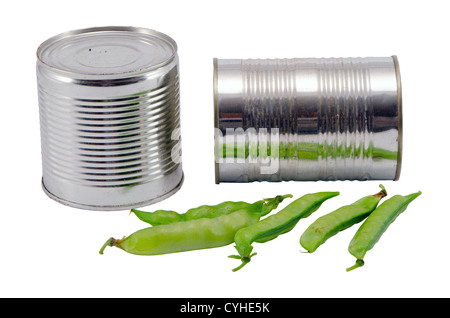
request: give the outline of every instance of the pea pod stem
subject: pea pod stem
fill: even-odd
[[[257,255],[257,253],[253,253],[247,257],[241,258],[241,256],[239,255],[231,255],[227,257],[235,259],[240,259],[242,263],[231,271],[235,272],[239,270],[244,267],[244,266],[250,262],[252,257]]]
[[[114,245],[116,241],[116,239],[112,237],[108,239],[104,244],[99,251],[99,254],[103,255],[105,248],[109,246],[114,246]]]
[[[348,272],[355,269],[363,266],[364,265],[364,261],[361,259],[357,259],[354,265],[346,269],[347,273]]]
[[[377,197],[378,197],[382,198],[387,196],[387,192],[385,188],[381,183],[379,186],[381,189],[382,190],[372,196]]]

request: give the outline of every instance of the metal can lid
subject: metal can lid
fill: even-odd
[[[112,26],[89,28],[66,32],[53,37],[42,43],[37,50],[37,57],[40,62],[58,71],[80,75],[102,77],[126,75],[144,73],[158,68],[170,62],[175,58],[177,49],[176,42],[165,34],[150,29],[131,27]]]

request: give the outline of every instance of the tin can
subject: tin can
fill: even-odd
[[[402,104],[400,75],[397,57],[262,59],[214,59],[215,146],[215,158],[216,182],[288,181],[345,180],[398,180],[400,174],[402,147]]]
[[[142,28],[113,26],[91,28],[72,31],[55,36],[42,43],[37,50],[37,78],[40,118],[43,175],[42,184],[44,191],[52,198],[61,203],[74,207],[92,210],[119,210],[148,205],[166,198],[174,193],[181,187],[183,179],[181,156],[179,89],[179,72],[177,46],[174,40],[159,32]]]

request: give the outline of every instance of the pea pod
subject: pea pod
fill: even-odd
[[[349,205],[343,206],[332,212],[320,217],[307,228],[301,236],[300,241],[301,246],[306,249],[310,253],[312,253],[327,240],[338,233],[364,220],[371,212],[375,210],[381,199],[387,195],[387,193],[383,185],[380,185],[381,191],[373,195],[366,196]]]
[[[232,243],[236,232],[240,229],[255,223],[259,220],[261,216],[268,213],[277,207],[290,194],[269,199],[258,201],[246,208],[227,214],[222,215],[214,218],[202,218],[145,228],[135,232],[127,237],[120,239],[111,238],[107,240],[98,253],[103,254],[104,250],[107,246],[115,246],[129,253],[139,255],[155,255],[210,248],[224,246]]]
[[[363,259],[366,253],[373,248],[383,234],[402,212],[404,212],[410,203],[422,193],[421,191],[406,196],[396,195],[392,197],[384,202],[370,214],[364,222],[359,228],[355,234],[349,245],[348,251],[357,259],[355,265],[347,268],[347,272],[364,265]]]
[[[190,209],[184,213],[178,213],[174,211],[166,210],[159,210],[152,212],[148,212],[135,209],[131,209],[131,212],[135,214],[139,219],[154,226],[179,222],[183,222],[196,219],[205,218],[213,218],[243,209],[248,208],[253,204],[241,201],[233,202],[235,201],[226,201],[216,205],[204,205]],[[267,203],[262,207],[266,210],[266,214],[273,209],[267,205],[268,202],[276,202],[275,198],[262,200]],[[282,199],[293,196],[289,194],[290,195],[284,195]]]
[[[256,253],[251,254],[254,246],[250,245],[254,242],[263,243],[274,239],[280,235],[288,232],[293,229],[300,219],[307,217],[319,208],[323,202],[340,194],[338,192],[317,192],[319,193],[307,194],[294,201],[279,212],[264,219],[250,226],[240,229],[236,234],[234,238],[236,249],[240,255],[231,255],[230,258],[241,259],[241,265],[232,270],[237,271],[247,264]]]

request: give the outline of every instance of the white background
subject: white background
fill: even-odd
[[[151,1],[52,1],[6,1],[1,8],[1,68],[0,77],[1,99],[1,156],[0,267],[0,297],[13,297],[446,297],[450,296],[450,244],[448,127],[449,123],[449,20],[444,1],[236,1]],[[327,202],[313,216],[303,220],[289,233],[267,243],[254,245],[258,256],[242,270],[234,273],[230,270],[240,262],[226,257],[235,253],[233,245],[215,249],[148,257],[130,255],[116,248],[107,248],[102,256],[97,252],[107,238],[130,234],[145,226],[127,211],[109,212],[84,211],[64,206],[48,198],[41,189],[41,164],[38,108],[35,71],[36,51],[39,44],[51,36],[74,29],[108,25],[129,25],[154,29],[170,35],[178,44],[180,58],[183,164],[186,180],[181,190],[168,199],[144,210],[169,209],[181,211],[203,204],[216,204],[226,200],[242,200],[251,202],[278,194],[291,193],[296,197],[315,191],[339,190],[342,195]],[[350,273],[344,270],[355,262],[346,248],[358,226],[346,230],[330,240],[313,254],[301,254],[298,242],[300,235],[315,218],[358,198],[378,191],[378,181],[296,182],[215,185],[214,180],[212,58],[321,57],[394,56],[399,58],[403,86],[404,132],[403,166],[400,180],[383,182],[390,194],[407,194],[421,190],[423,194],[391,226],[375,247],[366,256],[366,265]]]

